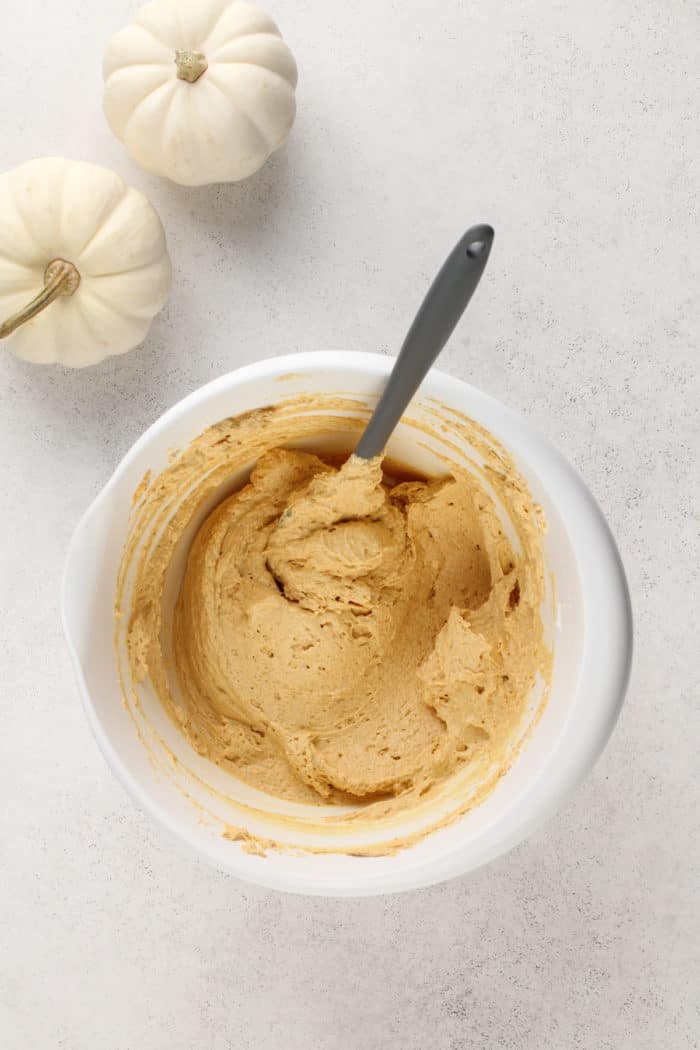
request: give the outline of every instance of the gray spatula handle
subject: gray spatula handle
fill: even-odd
[[[358,444],[355,455],[367,459],[380,455],[404,411],[444,346],[475,291],[486,265],[494,237],[494,229],[487,225],[477,225],[467,231],[450,254],[432,284],[412,324],[380,400]]]

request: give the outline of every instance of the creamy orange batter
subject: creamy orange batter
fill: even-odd
[[[160,606],[169,559],[198,504],[196,480],[223,475],[227,447],[241,432],[235,421],[225,421],[185,450],[147,491],[166,507],[171,496],[194,485],[194,491],[140,564],[130,606],[128,635],[131,669],[137,682],[149,675],[163,704],[198,751],[249,784],[273,796],[311,804],[382,802],[381,813],[415,803],[470,763],[492,768],[506,758],[537,675],[547,676],[549,662],[540,611],[544,596],[541,525],[527,493],[514,476],[495,472],[493,480],[517,530],[512,544],[479,473],[454,468],[442,479],[394,483],[383,475],[381,462],[350,459],[339,468],[306,451],[250,446],[260,454],[249,482],[210,512],[194,537],[171,623]]]

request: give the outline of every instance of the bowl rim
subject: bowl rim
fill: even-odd
[[[440,398],[440,389],[448,391],[451,401],[460,390],[497,422],[486,424],[496,437],[535,470],[560,514],[578,564],[582,592],[584,641],[577,683],[578,719],[569,721],[538,777],[482,837],[430,860],[402,866],[401,859],[410,857],[410,850],[395,855],[395,870],[359,881],[353,876],[329,885],[327,880],[284,872],[284,864],[266,865],[254,870],[243,862],[238,851],[231,851],[231,864],[208,852],[132,775],[98,719],[70,627],[68,589],[71,565],[95,516],[132,462],[151,441],[191,410],[217,395],[258,380],[324,369],[330,372],[351,369],[381,380],[388,375],[396,359],[387,355],[341,350],[299,352],[261,360],[222,375],[191,392],[160,415],[132,445],[80,519],[69,542],[61,585],[60,604],[62,625],[87,720],[110,769],[137,805],[214,867],[253,884],[284,891],[331,896],[361,896],[402,891],[431,885],[481,867],[518,844],[540,826],[570,797],[600,756],[619,716],[630,675],[633,644],[633,625],[630,595],[620,555],[604,515],[582,478],[564,456],[525,419],[501,402],[460,379],[434,368],[429,372],[430,396]],[[567,733],[573,747],[564,755]],[[584,708],[579,699],[585,691],[588,699]],[[593,605],[596,616],[585,615]]]

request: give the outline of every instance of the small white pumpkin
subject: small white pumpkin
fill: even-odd
[[[137,163],[150,172],[186,185],[236,181],[253,174],[286,139],[295,117],[296,63],[273,20],[254,4],[235,0],[153,0],[138,12],[135,21],[116,34],[109,43],[104,62],[104,111],[110,126]]]
[[[111,171],[92,164],[56,158],[36,159],[0,176],[0,338],[15,355],[40,364],[58,362],[74,368],[97,363],[110,355],[123,353],[142,343],[154,317],[167,301],[172,276],[162,223],[148,200]]]

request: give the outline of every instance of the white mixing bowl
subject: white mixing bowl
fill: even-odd
[[[148,470],[156,472],[165,467],[170,449],[181,448],[216,421],[300,394],[342,394],[372,407],[394,362],[384,356],[342,352],[292,355],[254,364],[213,381],[168,410],[134,445],[78,525],[69,548],[62,592],[63,623],[87,716],[107,762],[137,803],[218,867],[247,880],[276,889],[328,895],[367,895],[425,886],[477,868],[517,844],[559,806],[593,766],[613,728],[623,700],[631,661],[632,627],[628,590],[616,546],[599,508],[572,466],[523,420],[487,395],[436,370],[430,373],[410,411],[414,419],[430,411],[435,400],[485,426],[509,450],[548,522],[544,556],[555,582],[549,631],[555,653],[550,700],[513,765],[481,804],[397,854],[372,856],[268,850],[263,857],[250,850],[250,844],[223,835],[227,822],[242,824],[229,815],[226,791],[235,779],[194,753],[154,700],[149,715],[159,730],[151,741],[122,703],[114,642],[114,593],[134,491]],[[428,471],[439,466],[434,440],[402,422],[387,449],[393,458]],[[249,830],[260,836],[261,829],[252,816]],[[157,754],[160,738],[167,738],[167,748]],[[185,769],[195,771],[184,783]]]

